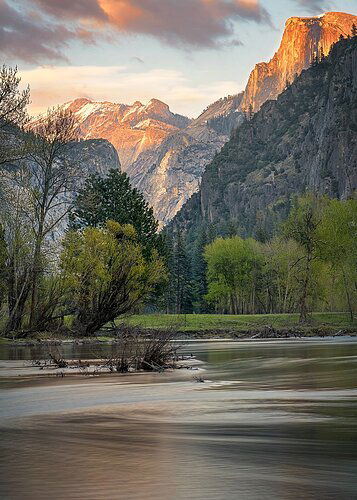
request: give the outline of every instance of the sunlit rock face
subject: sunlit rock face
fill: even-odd
[[[130,174],[130,168],[141,153],[154,149],[170,134],[183,128],[189,124],[190,120],[183,116],[172,113],[167,105],[159,100],[153,99],[145,106],[138,101],[131,105],[119,104],[108,102],[94,102],[82,98],[66,104],[66,108],[73,112],[79,124],[80,136],[85,139],[103,138],[109,140],[117,150],[123,170]]]
[[[185,128],[168,136],[157,149],[141,154],[131,168],[130,174],[133,185],[142,191],[145,197],[152,206],[161,227],[171,220],[184,204],[199,188],[201,178],[206,166],[227,141],[231,132],[242,120],[242,114],[237,110],[241,99],[241,94],[220,99],[206,108],[200,116],[194,120]]]
[[[247,111],[251,105],[253,111],[257,111],[265,101],[276,98],[286,87],[287,83],[291,83],[302,70],[308,68],[315,57],[322,54],[328,55],[332,45],[338,40],[341,35],[346,36],[350,35],[353,23],[357,24],[357,16],[338,12],[330,12],[321,16],[313,17],[292,17],[287,20],[281,44],[278,50],[270,61],[257,64],[251,74],[242,100],[241,109]]]
[[[136,102],[131,106],[106,102],[93,102],[88,99],[80,98],[63,106],[73,112],[77,120],[81,137],[85,139],[104,138],[111,142],[118,153],[122,170],[127,172],[133,186],[141,190],[149,203],[153,207],[155,215],[162,226],[173,217],[187,199],[198,189],[201,176],[207,164],[228,139],[232,129],[239,124],[242,114],[237,111],[242,95],[224,97],[207,107],[197,119],[191,120],[183,116],[172,113],[167,105],[159,100],[153,99],[146,105]]]

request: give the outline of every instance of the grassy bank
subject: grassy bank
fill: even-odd
[[[234,315],[200,314],[174,315],[170,314],[157,314],[135,315],[128,318],[124,321],[127,325],[153,329],[166,329],[171,328],[177,331],[221,331],[253,332],[265,326],[270,326],[275,329],[289,329],[296,328],[313,331],[317,329],[322,329],[328,331],[335,332],[340,330],[357,331],[357,321],[351,322],[347,313],[313,313],[310,324],[303,326],[299,325],[299,314],[293,314],[249,315]]]
[[[165,314],[148,314],[136,315],[125,318],[118,318],[115,324],[119,327],[123,325],[136,328],[137,332],[148,333],[150,337],[160,330],[171,330],[175,338],[180,339],[241,338],[243,339],[262,334],[268,338],[298,336],[322,336],[340,334],[348,334],[357,335],[357,321],[351,322],[347,313],[313,313],[309,324],[299,325],[299,314],[244,315],[194,314],[181,315]],[[34,340],[42,341],[51,340],[67,341],[68,342],[80,340],[84,342],[107,341],[112,341],[114,337],[109,331],[103,330],[91,339],[87,338],[81,339],[70,333],[46,332],[34,333],[26,338],[2,338],[0,333],[0,343],[24,342]],[[108,323],[107,327],[113,326]]]

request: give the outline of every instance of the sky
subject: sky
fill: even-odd
[[[279,46],[286,19],[293,16],[314,16],[330,10],[357,14],[357,0],[0,0],[0,53],[3,64],[17,66],[24,85],[29,83],[31,91],[30,113],[35,115],[53,106],[84,96],[94,101],[106,101],[130,104],[138,100],[145,104],[153,97],[168,103],[172,111],[194,118],[208,105],[220,98],[244,90],[250,72],[256,63],[269,60]]]

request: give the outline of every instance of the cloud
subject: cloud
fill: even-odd
[[[88,42],[94,42],[91,32],[82,27],[67,27],[58,23],[58,24],[45,23],[42,17],[31,12],[17,9],[4,0],[0,0],[0,51],[3,55],[12,57],[34,63],[43,60],[67,60],[62,51],[63,48],[67,46],[68,42],[75,39],[84,39]]]
[[[103,11],[97,0],[32,0],[41,10],[43,12],[57,18],[73,20],[72,19],[86,20],[107,21],[107,14]]]
[[[107,14],[110,24],[121,32],[125,33],[149,35],[160,39],[174,46],[186,46],[199,48],[220,46],[222,40],[234,35],[233,21],[242,20],[254,21],[260,23],[270,23],[270,18],[268,13],[260,4],[258,0],[129,0],[98,0],[103,10]]]
[[[331,7],[331,3],[325,0],[296,0],[298,4],[299,4],[303,7],[310,13],[315,14],[322,13],[330,9]]]
[[[258,0],[39,0],[0,0],[0,50],[3,54],[30,62],[66,59],[65,50],[71,41],[79,39],[88,43],[94,43],[104,38],[134,35],[149,36],[175,47],[194,49],[219,48],[241,43],[236,32],[236,23],[240,21],[252,21],[259,23],[271,24],[270,16]]]
[[[153,69],[148,71],[134,72],[123,66],[107,66],[103,67],[93,66],[51,66],[22,71],[22,81],[30,84],[32,101],[30,112],[36,114],[43,112],[46,108],[72,100],[79,97],[85,97],[95,101],[105,101],[109,99],[114,102],[131,104],[137,100],[148,102],[151,98],[156,97],[169,104],[174,111],[196,117],[208,103],[213,102],[224,95],[237,93],[239,89],[236,82],[219,80],[215,82],[198,85],[193,85],[179,70]],[[57,82],[61,82],[60,87]]]

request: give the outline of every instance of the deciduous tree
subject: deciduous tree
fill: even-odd
[[[118,316],[132,311],[165,276],[165,270],[163,262],[155,251],[149,260],[144,259],[141,246],[138,241],[135,229],[132,225],[121,225],[114,221],[107,221],[105,227],[97,228],[89,227],[81,231],[72,231],[67,234],[64,243],[64,248],[61,258],[61,265],[66,283],[69,296],[69,302],[72,306],[75,319],[73,325],[77,332],[83,335],[91,335],[107,322],[114,321]]]

